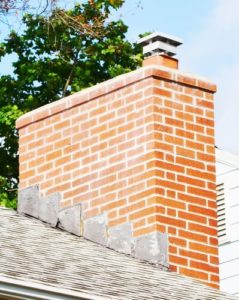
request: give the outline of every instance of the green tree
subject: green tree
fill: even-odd
[[[49,17],[28,14],[24,16],[23,22],[25,27],[24,33],[11,32],[8,38],[0,44],[0,59],[9,54],[15,54],[18,58],[13,64],[14,74],[0,77],[0,202],[12,206],[16,198],[16,190],[18,178],[17,135],[15,128],[15,121],[21,114],[93,85],[121,74],[135,69],[140,65],[142,58],[141,49],[138,45],[130,43],[126,38],[127,27],[122,20],[109,21],[111,10],[119,8],[122,4],[122,0],[90,0],[85,3],[76,5],[70,10],[55,9]]]

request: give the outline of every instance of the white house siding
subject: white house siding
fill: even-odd
[[[219,184],[224,183],[225,190],[226,212],[226,228],[227,232],[226,237],[226,241],[219,246],[220,277],[221,290],[231,293],[235,295],[239,296],[239,156],[222,151],[217,149],[216,153],[217,161],[217,183]]]

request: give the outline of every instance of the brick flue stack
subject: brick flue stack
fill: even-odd
[[[35,110],[21,117],[17,122],[20,138],[19,146],[20,162],[19,212],[29,214],[48,222],[53,226],[59,226],[71,232],[116,250],[159,265],[181,274],[196,278],[214,287],[218,287],[218,256],[215,185],[214,120],[213,95],[216,90],[215,85],[194,76],[184,74],[178,71],[175,59],[164,56],[145,59],[145,67],[115,78]],[[163,66],[158,63],[163,61]]]

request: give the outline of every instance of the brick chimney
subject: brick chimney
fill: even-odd
[[[20,137],[19,146],[20,161],[19,212],[31,215],[75,234],[116,250],[164,267],[187,276],[196,278],[209,285],[218,288],[218,252],[215,189],[214,116],[213,94],[216,90],[215,85],[198,77],[178,72],[178,60],[172,57],[181,41],[170,36],[156,33],[141,40],[146,56],[143,67],[133,72],[125,74],[25,114],[16,122]]]

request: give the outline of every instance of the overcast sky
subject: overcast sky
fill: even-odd
[[[129,39],[136,40],[138,33],[149,31],[159,31],[178,36],[183,39],[184,43],[179,51],[178,57],[180,61],[180,70],[206,77],[217,84],[218,90],[215,98],[216,114],[216,143],[218,147],[239,154],[239,0],[140,0],[142,8],[137,8],[138,0],[127,0],[122,12],[123,19],[129,26]]]
[[[127,0],[122,10],[116,14],[121,17],[129,27],[128,38],[132,41],[136,41],[138,34],[148,31],[159,31],[174,35],[183,39],[184,43],[179,50],[180,70],[206,77],[217,84],[218,90],[215,98],[216,114],[216,143],[218,147],[239,154],[239,0],[131,0]],[[0,65],[0,75],[7,67],[7,63]]]

